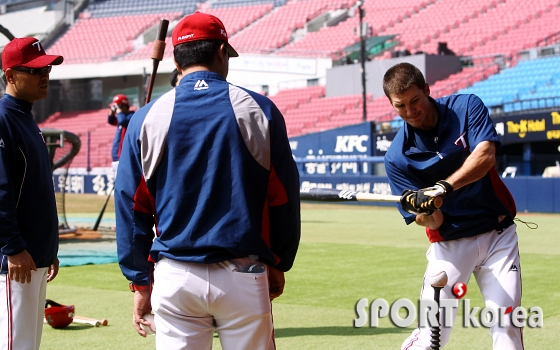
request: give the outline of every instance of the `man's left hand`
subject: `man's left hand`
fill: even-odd
[[[59,270],[59,261],[58,256],[55,260],[55,261],[49,268],[48,274],[47,277],[47,282],[49,282],[53,280],[57,275]]]
[[[443,198],[449,194],[453,191],[453,186],[451,186],[448,182],[444,180],[440,180],[433,186],[425,188],[419,190],[417,191],[422,193],[422,196],[429,197],[441,197]]]

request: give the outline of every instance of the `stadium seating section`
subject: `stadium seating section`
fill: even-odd
[[[472,58],[473,65],[430,86],[432,96],[437,97],[459,92],[478,94],[492,111],[512,112],[531,109],[560,107],[560,56],[521,61],[517,55],[520,50],[556,44],[560,39],[560,0],[391,0],[364,0],[363,7],[369,36],[395,35],[399,45],[392,50],[438,54],[438,43],[444,42],[455,54]],[[356,0],[167,0],[92,0],[79,17],[47,50],[64,55],[66,63],[77,63],[143,59],[150,57],[154,43],[143,44],[142,36],[155,28],[161,18],[169,19],[172,25],[184,15],[197,10],[219,16],[228,29],[232,45],[241,53],[257,53],[303,57],[344,58],[343,50],[359,41],[358,29],[359,19]],[[334,128],[364,121],[362,95],[326,97],[325,86],[310,86],[305,88],[281,90],[271,97],[285,116],[289,136]],[[89,163],[89,167],[110,166],[110,148],[115,129],[106,123],[106,110],[56,113],[40,125],[44,127],[58,127],[74,132],[84,139],[89,131],[91,150],[88,156],[82,149],[72,166],[85,167]],[[46,32],[56,25],[57,21],[46,7],[19,11],[32,19],[21,25],[13,24],[20,36]],[[367,120],[381,123],[395,121],[396,115],[385,96],[373,98],[369,93],[366,98]],[[499,54],[510,67],[501,71],[494,58]],[[14,13],[0,14],[0,23],[11,23]],[[169,30],[165,54],[166,58],[173,56]],[[383,52],[372,59],[391,58],[391,52]],[[19,0],[0,0],[0,5],[9,6]],[[312,29],[308,25],[323,20],[324,24]],[[27,32],[18,32],[25,27]],[[0,47],[6,44],[0,40]]]
[[[208,13],[216,16],[221,19],[228,31],[230,36],[233,35],[250,24],[271,11],[274,6],[270,3],[265,4],[249,5],[241,5],[237,7],[221,7],[215,8],[208,6],[202,6],[200,9],[201,12]],[[121,59],[129,60],[133,59],[150,58],[155,43],[151,42],[145,46],[126,55]],[[164,57],[172,57],[173,48],[171,40],[171,37],[166,37],[166,47],[165,45]]]
[[[289,44],[294,30],[305,27],[306,22],[325,12],[344,7],[348,7],[355,1],[309,0],[307,1],[292,1],[283,6],[275,8],[271,13],[231,38],[232,45],[242,52],[261,53],[270,53],[283,46]]]
[[[149,58],[152,44],[135,46],[133,41],[148,29],[156,25],[160,18],[176,19],[195,10],[214,14],[221,18],[229,29],[232,45],[239,51],[245,53],[273,53],[281,55],[340,58],[342,50],[358,41],[358,18],[355,0],[292,0],[287,2],[268,0],[230,0],[224,1],[210,0],[199,4],[193,0],[113,0],[109,1],[93,1],[80,15],[80,19],[55,44],[54,49],[62,48],[70,62],[99,62],[105,60]],[[413,52],[437,53],[438,43],[443,41],[455,54],[474,56],[501,54],[510,56],[515,52],[525,48],[546,45],[548,38],[560,32],[560,22],[555,20],[560,14],[560,3],[555,0],[474,0],[470,1],[452,0],[394,0],[389,3],[381,0],[369,0],[364,2],[365,22],[370,24],[369,35],[396,35],[400,45],[396,48]],[[349,18],[332,26],[325,26],[314,32],[307,32],[306,24],[321,15],[330,14],[343,10],[348,12]],[[92,42],[92,38],[105,40],[102,52],[91,52]],[[170,47],[165,54],[171,56]]]
[[[473,86],[459,90],[460,93],[473,93],[479,96],[487,106],[491,107],[502,106],[504,112],[509,112],[545,108],[560,107],[560,57],[550,57],[533,60],[522,61],[515,67],[503,70],[501,73],[491,76],[486,80],[475,83]]]
[[[73,133],[80,137],[82,144],[80,151],[73,159],[71,166],[75,168],[80,168],[111,167],[111,151],[112,141],[116,132],[116,127],[107,123],[107,109],[101,110],[75,112],[57,112],[43,122],[39,124],[39,128],[47,128],[62,129]]]
[[[173,12],[189,13],[194,11],[198,2],[197,0],[117,0],[98,0],[96,1],[91,1],[86,11],[84,11],[83,16],[95,18],[121,16],[126,15],[157,14],[161,17],[161,14]]]
[[[59,53],[65,57],[65,62],[70,63],[83,63],[102,62],[121,57],[126,54],[132,52],[133,48],[133,44],[132,40],[147,29],[159,23],[161,16],[172,19],[178,18],[182,15],[181,11],[163,14],[151,14],[128,16],[100,17],[96,18],[82,18],[50,48],[50,51]],[[150,58],[149,54],[146,58]]]
[[[40,40],[47,36],[61,18],[61,14],[54,11],[50,11],[46,6],[37,7],[0,15],[0,24],[4,27],[10,30],[13,35],[17,37],[34,36]],[[0,34],[0,49],[9,42],[8,38]],[[25,21],[20,20],[25,17]]]
[[[313,87],[285,90],[271,97],[285,117],[289,136],[295,136],[306,133],[325,130],[347,125],[363,122],[363,109],[362,94],[339,97],[325,97],[324,87],[314,86]],[[447,79],[438,81],[431,86],[431,95],[436,98],[454,93],[458,90],[470,86],[475,82],[485,79],[498,72],[498,66],[493,64],[485,66],[466,67],[461,72],[451,75]],[[366,98],[367,121],[384,122],[392,121],[397,116],[385,96],[374,98],[368,94]]]

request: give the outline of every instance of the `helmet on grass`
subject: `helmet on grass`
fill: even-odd
[[[73,320],[75,310],[74,305],[64,305],[60,304],[46,298],[45,309],[45,318],[48,324],[54,328],[63,328],[68,326]]]

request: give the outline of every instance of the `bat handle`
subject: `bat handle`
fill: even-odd
[[[165,46],[165,40],[167,33],[168,29],[169,21],[165,19],[160,20],[160,24],[157,35],[157,39],[155,41],[151,57],[153,61],[153,66],[147,90],[145,104],[147,104],[150,102],[156,75],[158,69],[159,63],[163,58]]]
[[[441,289],[444,287],[440,287],[432,286],[434,290],[434,299],[436,302],[438,309],[437,308],[436,319],[438,323],[438,324],[434,325],[432,325],[431,330],[431,344],[430,348],[435,350],[439,350],[440,349],[440,345],[441,329],[439,323],[440,321],[440,314],[439,310],[440,300],[440,295]]]

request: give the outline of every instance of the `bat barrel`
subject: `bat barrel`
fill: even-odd
[[[327,202],[344,202],[348,201],[371,202],[398,202],[401,196],[375,194],[373,193],[368,193],[356,192],[348,190],[329,189],[323,188],[305,188],[300,190],[300,199],[303,200]]]

